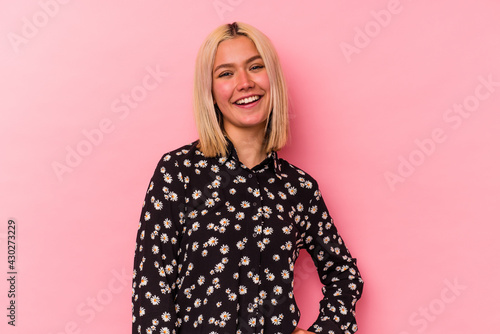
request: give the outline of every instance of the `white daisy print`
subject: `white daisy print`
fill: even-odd
[[[206,157],[199,149],[196,142],[163,155],[150,181],[139,217],[132,282],[133,333],[159,333],[222,334],[226,333],[245,334],[251,328],[254,333],[290,334],[297,326],[300,314],[294,299],[294,272],[298,278],[305,268],[294,266],[299,252],[306,249],[315,260],[319,276],[324,286],[319,318],[312,325],[312,331],[318,333],[353,333],[357,330],[354,307],[361,294],[363,283],[354,259],[338,234],[316,181],[308,174],[278,157],[277,152],[270,152],[262,163],[251,169],[240,162],[233,146],[228,139],[228,152],[214,157]],[[270,306],[273,312],[263,314]]]

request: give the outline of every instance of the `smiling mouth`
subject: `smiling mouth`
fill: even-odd
[[[237,100],[235,103],[235,104],[239,105],[243,105],[251,103],[256,101],[260,99],[262,97],[258,95],[253,95],[255,96],[252,96]]]

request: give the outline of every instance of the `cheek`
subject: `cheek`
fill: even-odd
[[[258,85],[263,89],[268,92],[269,92],[270,88],[270,84],[269,79],[266,72],[266,74],[262,74],[262,76],[259,76],[257,80]]]
[[[215,99],[218,103],[223,103],[228,101],[231,96],[232,89],[231,88],[229,83],[225,83],[217,82],[213,84],[213,95]]]

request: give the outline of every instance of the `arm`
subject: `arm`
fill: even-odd
[[[343,241],[337,232],[316,183],[313,198],[310,200],[305,218],[306,222],[305,247],[311,256],[317,268],[321,282],[324,286],[322,290],[324,297],[320,303],[320,313],[316,321],[307,331],[315,333],[326,333],[330,334],[353,333],[357,331],[357,325],[355,319],[355,304],[362,294],[363,281],[356,265],[356,259],[352,258]]]
[[[165,329],[167,333],[175,334],[177,318],[175,308],[175,303],[179,244],[181,236],[181,227],[183,219],[183,212],[182,208],[184,188],[178,166],[169,155],[165,155],[159,163],[150,182],[142,209],[137,236],[134,262],[132,307],[133,311],[133,333],[147,333],[147,329],[154,325],[159,330]]]

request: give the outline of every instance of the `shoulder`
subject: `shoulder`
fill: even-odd
[[[179,172],[181,176],[182,174],[183,166],[189,166],[191,162],[197,159],[201,160],[203,158],[203,154],[197,149],[198,140],[177,148],[168,152],[163,154],[160,159],[155,169],[153,178],[163,177],[169,180],[171,176],[174,179],[179,178]]]
[[[290,163],[286,160],[280,157],[278,160],[279,161],[281,173],[285,180],[288,180],[298,182],[300,187],[305,189],[309,189],[315,192],[319,189],[318,183],[314,177],[305,171],[301,168],[295,165]]]
[[[198,140],[195,141],[175,149],[164,154],[159,162],[164,161],[166,162],[171,161],[182,161],[183,159],[192,158],[198,156],[203,156],[203,154],[199,151],[197,147],[198,143]]]
[[[195,163],[206,158],[198,148],[198,140],[197,140],[185,145],[163,154],[158,164],[157,169],[162,167],[170,169],[168,170],[182,168],[182,166],[190,167],[191,163]]]

